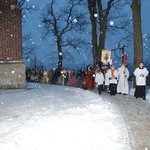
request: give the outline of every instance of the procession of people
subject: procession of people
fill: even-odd
[[[28,83],[29,82],[38,82],[50,84],[54,84],[70,86],[77,87],[87,90],[91,90],[95,88],[97,88],[99,95],[104,91],[108,93],[112,96],[117,94],[121,94],[125,95],[129,94],[129,79],[130,73],[127,67],[127,56],[125,53],[122,57],[122,62],[119,68],[115,68],[117,67],[112,63],[111,56],[111,51],[107,50],[102,50],[101,61],[97,63],[92,66],[91,64],[87,65],[86,68],[82,68],[78,70],[71,69],[67,68],[54,68],[49,71],[47,71],[44,69],[37,70],[33,69],[31,70],[27,70],[26,74]],[[134,75],[133,80],[132,78],[133,81],[135,76],[135,90],[134,97],[137,98],[143,98],[143,100],[146,100],[146,79],[149,73],[143,62],[139,62],[139,66],[134,70],[133,75]]]
[[[45,70],[28,70],[27,73],[27,81],[30,82],[39,82],[49,84],[53,84],[70,86],[77,87],[87,90],[91,90],[95,88],[97,88],[99,95],[104,91],[108,93],[112,96],[117,94],[121,94],[125,95],[129,94],[129,78],[130,74],[128,69],[124,63],[122,63],[120,67],[116,68],[114,64],[108,65],[105,69],[102,65],[97,64],[92,67],[92,65],[87,65],[86,69],[82,68],[78,71],[73,69],[63,68],[61,70],[57,68],[58,69],[52,69],[48,72]],[[149,73],[142,62],[140,62],[138,67],[135,69],[133,73],[135,77],[136,81],[134,97],[137,98],[143,98],[143,100],[146,100],[146,77],[147,77]]]

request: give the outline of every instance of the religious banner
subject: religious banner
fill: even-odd
[[[102,49],[101,57],[101,61],[103,64],[107,64],[111,62],[111,51],[106,49],[104,49],[103,51]]]

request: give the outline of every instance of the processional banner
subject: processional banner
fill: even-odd
[[[110,50],[104,49],[103,51],[102,49],[101,58],[101,62],[104,64],[109,64],[107,63],[112,64],[111,55],[111,51]]]

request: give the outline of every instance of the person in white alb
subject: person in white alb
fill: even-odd
[[[134,97],[139,98],[143,98],[143,100],[146,100],[146,77],[147,77],[149,73],[148,71],[144,66],[143,62],[140,62],[139,65],[139,67],[135,69],[134,74],[136,78],[136,86],[135,90]]]
[[[105,82],[105,90],[106,92],[110,92],[109,89],[109,78],[108,69],[106,69],[105,71],[104,80],[105,78],[104,84]]]
[[[126,95],[127,94],[129,93],[129,83],[128,85],[129,72],[128,68],[124,65],[126,64],[122,64],[121,67],[118,68],[118,82],[117,89],[117,93]]]
[[[118,71],[116,70],[114,65],[111,65],[110,69],[108,71],[109,85],[110,95],[114,95],[117,94],[117,85],[118,75]]]
[[[101,95],[103,89],[104,77],[103,73],[99,70],[101,69],[97,69],[97,72],[95,78],[95,83],[97,84],[98,88],[99,95]]]

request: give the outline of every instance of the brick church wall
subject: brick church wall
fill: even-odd
[[[17,5],[17,1],[15,0],[0,0],[0,88],[19,88],[24,87],[26,86],[25,75],[25,67],[23,62],[22,61],[22,23],[21,18],[22,18],[21,14],[21,10]]]
[[[21,18],[21,12],[18,8],[14,7],[16,6],[16,2],[13,0],[7,0],[9,1],[4,0],[0,0],[0,52],[1,50],[0,57],[0,61],[7,61],[11,60],[12,61],[21,60],[22,58],[22,43],[21,39],[22,39]]]

